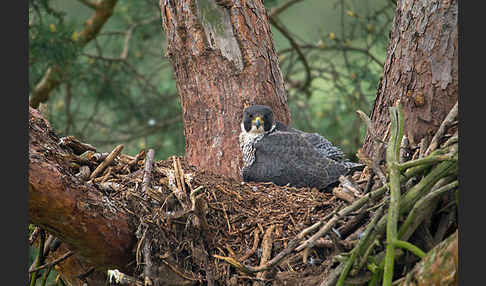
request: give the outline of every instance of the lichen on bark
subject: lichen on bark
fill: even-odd
[[[214,0],[196,0],[197,6],[198,16],[208,40],[208,43],[212,49],[216,49],[220,50],[222,55],[229,60],[241,71],[243,67],[242,55],[236,38],[233,32],[230,16],[230,10],[217,5]]]

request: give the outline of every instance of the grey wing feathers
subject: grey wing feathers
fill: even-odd
[[[344,159],[344,154],[341,149],[335,146],[329,141],[323,137],[316,133],[305,133],[301,136],[303,136],[313,145],[325,156],[334,160],[338,160],[339,161]]]
[[[282,123],[277,121],[276,123],[278,131],[293,132],[299,134],[302,136],[321,153],[325,156],[331,159],[339,161],[344,160],[345,156],[341,149],[335,146],[328,140],[322,136],[317,133],[309,133],[287,126]]]
[[[282,132],[278,131],[266,135],[254,145],[256,150],[255,157],[255,161],[250,167],[243,171],[244,181],[271,181],[278,185],[284,185],[289,184],[293,186],[300,187],[308,186],[323,189],[329,185],[337,181],[340,175],[346,175],[349,171],[348,167],[344,164],[327,158],[302,136],[294,132]]]

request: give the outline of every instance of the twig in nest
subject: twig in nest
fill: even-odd
[[[370,192],[374,184],[374,176],[375,174],[373,169],[371,167],[370,169],[369,178],[367,180],[366,187],[365,185],[364,192],[365,194]]]
[[[321,237],[329,231],[336,224],[338,220],[356,210],[360,208],[367,202],[372,198],[380,197],[387,191],[387,187],[386,185],[372,192],[356,201],[352,204],[334,214],[333,217],[312,236],[296,248],[296,251],[300,251],[307,247],[312,247],[315,240]]]
[[[108,165],[110,165],[121,152],[123,148],[123,145],[121,144],[117,146],[107,157],[93,172],[90,176],[89,178],[90,180],[97,177]]]
[[[143,244],[144,244],[143,250],[144,254],[144,285],[154,285],[153,280],[157,278],[156,271],[154,265],[152,261],[151,252],[152,235],[149,232],[145,239]],[[149,152],[150,154],[150,149]]]
[[[195,211],[196,207],[196,197],[205,190],[203,186],[200,186],[198,187],[192,191],[191,191],[190,195],[191,205],[191,210],[194,211]]]
[[[352,266],[354,262],[359,255],[359,254],[363,252],[363,249],[366,245],[370,237],[371,232],[373,231],[376,224],[383,214],[384,210],[383,205],[375,214],[373,218],[370,223],[369,223],[363,236],[359,241],[355,248],[351,251],[351,255],[348,259],[344,264],[345,265],[342,269],[338,280],[336,285],[338,286],[343,285],[344,281]]]
[[[228,228],[228,232],[232,232],[231,224],[230,224],[228,216],[226,210],[225,206],[222,202],[221,204],[223,209],[223,213],[225,217],[227,224]]]
[[[134,277],[130,276],[129,276],[121,272],[116,269],[113,270],[108,270],[107,273],[107,280],[108,278],[110,284],[112,283],[116,283],[120,285],[126,285],[131,286],[135,285],[138,286],[142,286],[145,284]]]
[[[161,261],[167,266],[175,273],[181,277],[187,280],[194,281],[199,281],[199,280],[192,277],[187,276],[189,275],[184,274],[182,270],[178,269],[179,268],[174,265],[173,265],[166,260],[168,258],[166,257],[161,257]]]
[[[136,250],[136,261],[137,265],[138,265],[142,264],[141,259],[140,253],[141,249],[141,246],[144,245],[145,238],[146,238],[147,229],[146,227],[142,235],[142,236],[139,241]]]
[[[260,261],[260,266],[261,266],[265,265],[270,258],[273,244],[273,233],[275,229],[276,225],[275,226],[274,224],[267,228],[267,229],[262,239],[262,253]],[[256,277],[259,278],[264,278],[265,274],[265,272],[259,272]]]
[[[76,276],[75,277],[81,280],[84,280],[85,279],[94,272],[95,268],[94,267],[90,267],[88,270]]]
[[[352,181],[349,177],[345,176],[340,176],[339,179],[340,183],[341,181],[341,186],[345,188],[353,193],[355,197],[361,197],[361,191],[358,186],[356,186],[355,182]]]
[[[344,263],[341,263],[338,267],[334,269],[334,270],[330,275],[326,276],[319,286],[334,286],[336,283],[337,279],[338,279],[340,274],[343,270],[345,266]]]
[[[374,158],[374,159],[369,158],[362,150],[363,149],[359,149],[357,153],[358,154],[356,154],[360,161],[366,164],[369,168],[373,170],[373,171],[379,178],[382,183],[382,185],[386,185],[387,184],[387,180],[385,175],[378,163],[378,159]]]
[[[439,141],[441,140],[449,126],[451,126],[458,114],[458,103],[457,101],[453,107],[452,107],[450,111],[441,124],[439,128],[432,139],[426,151],[425,150],[425,155],[427,155],[431,152],[435,150],[439,145]]]
[[[419,158],[423,158],[425,155],[427,143],[427,137],[423,137],[420,142],[419,145]]]
[[[89,144],[80,142],[78,139],[73,136],[68,136],[60,138],[59,143],[60,146],[66,146],[71,148],[75,154],[81,154],[88,150],[96,152],[96,148],[92,146]]]
[[[149,149],[145,158],[144,174],[143,175],[142,186],[141,191],[142,189],[142,194],[147,194],[147,189],[151,182],[152,178],[153,163],[154,157],[154,151],[153,149]]]
[[[106,168],[101,177],[94,178],[93,181],[93,182],[98,183],[102,183],[106,181],[112,174],[112,170],[113,168],[111,166]]]
[[[35,260],[29,269],[33,269],[44,263],[45,258],[43,254],[44,252],[44,244],[45,246],[46,235],[44,230],[40,229],[39,232],[40,239],[38,251],[38,255],[37,255]],[[32,274],[30,278],[30,286],[34,286],[38,277],[38,271],[35,271],[31,273],[28,274]]]
[[[356,111],[356,112],[360,118],[365,124],[368,132],[374,141],[385,145],[386,147],[387,143],[380,139],[376,134],[373,124],[371,120],[363,111],[359,110]]]
[[[174,173],[168,173],[167,175],[169,179],[169,186],[171,190],[185,211],[189,210],[189,199],[185,190],[183,173],[182,169],[180,165],[180,159],[175,156],[174,155],[173,160]]]
[[[178,188],[185,194],[187,194],[185,186],[184,172],[181,166],[180,158],[175,156],[173,158],[173,163],[175,174],[176,183]]]
[[[36,271],[44,269],[48,267],[51,267],[61,262],[69,257],[75,253],[72,251],[68,251],[67,253],[51,262],[47,263],[29,270],[29,273],[32,273]]]
[[[29,245],[33,245],[32,244],[35,240],[37,237],[39,233],[40,228],[37,225],[32,232],[29,238]]]
[[[190,195],[190,199],[192,204],[191,210],[196,216],[198,218],[201,229],[202,230],[204,231],[208,230],[209,228],[206,216],[207,204],[206,202],[200,193],[204,190],[203,186],[199,186],[199,187],[192,191]],[[204,232],[205,237],[208,233]]]
[[[89,179],[91,172],[89,166],[84,165],[79,168],[79,171],[75,176],[79,178],[84,181]]]
[[[409,141],[407,137],[407,136],[404,135],[402,139],[402,141],[400,145],[399,158],[399,162],[402,163],[409,160]]]
[[[458,184],[457,180],[447,184],[447,180],[443,179],[434,186],[435,190],[434,189],[429,193],[423,197],[415,204],[405,220],[402,224],[398,233],[398,238],[402,240],[407,240],[412,234],[418,226],[425,218],[424,214],[427,214],[426,210],[430,209],[430,206],[439,196],[448,191],[457,188]]]
[[[364,221],[368,216],[368,210],[364,206],[359,213],[351,219],[338,229],[338,231],[341,235],[342,239],[344,239],[349,235],[359,228]]]
[[[145,149],[142,149],[136,156],[135,158],[128,163],[128,168],[130,169],[134,168],[137,163],[144,158],[146,153],[145,154]]]
[[[333,195],[334,195],[338,198],[347,202],[348,203],[352,203],[357,199],[352,195],[354,194],[350,192],[346,189],[341,187],[334,187],[332,191]]]
[[[247,259],[253,254],[255,253],[258,247],[259,241],[259,234],[260,232],[258,228],[256,227],[253,232],[254,239],[252,248],[246,252],[243,256],[239,258],[240,259],[238,260],[243,262]]]

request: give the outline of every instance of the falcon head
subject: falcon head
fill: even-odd
[[[263,105],[255,105],[248,107],[244,110],[243,115],[241,126],[243,132],[257,134],[261,134],[270,131],[274,123],[274,118],[272,109],[270,107]]]

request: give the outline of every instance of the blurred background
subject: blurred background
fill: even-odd
[[[158,0],[118,0],[112,15],[90,42],[80,44],[79,37],[85,22],[94,12],[89,6],[94,0],[29,0],[29,97],[41,81],[49,68],[54,66],[63,71],[58,84],[46,102],[38,106],[59,136],[73,135],[82,141],[92,145],[102,152],[110,152],[117,144],[124,144],[124,154],[135,155],[143,148],[154,148],[157,160],[167,159],[171,155],[184,155],[184,141],[181,109],[171,65],[166,56],[166,39],[162,28]],[[309,132],[318,132],[340,147],[352,159],[364,140],[365,128],[355,113],[357,109],[370,113],[382,73],[388,39],[396,5],[390,0],[266,0],[265,5],[271,18],[271,25],[275,46],[286,85],[293,127]],[[31,247],[29,265],[34,261],[35,253]],[[47,281],[53,283],[55,275],[53,269]]]
[[[135,155],[142,148],[155,148],[156,159],[165,159],[172,155],[184,155],[184,142],[181,109],[171,65],[165,54],[166,41],[161,22],[158,0],[118,1],[112,15],[92,41],[79,45],[79,35],[84,23],[94,11],[88,4],[95,0],[29,0],[29,90],[31,94],[50,66],[54,65],[64,71],[59,85],[51,92],[50,97],[40,108],[59,136],[72,135],[104,152],[109,152],[118,144],[124,144],[124,154]],[[382,72],[389,32],[394,14],[395,2],[388,0],[266,0],[265,5],[272,20],[271,25],[275,44],[286,85],[293,126],[308,132],[318,132],[337,145],[352,158],[364,139],[365,128],[354,111],[360,109],[369,115]]]

